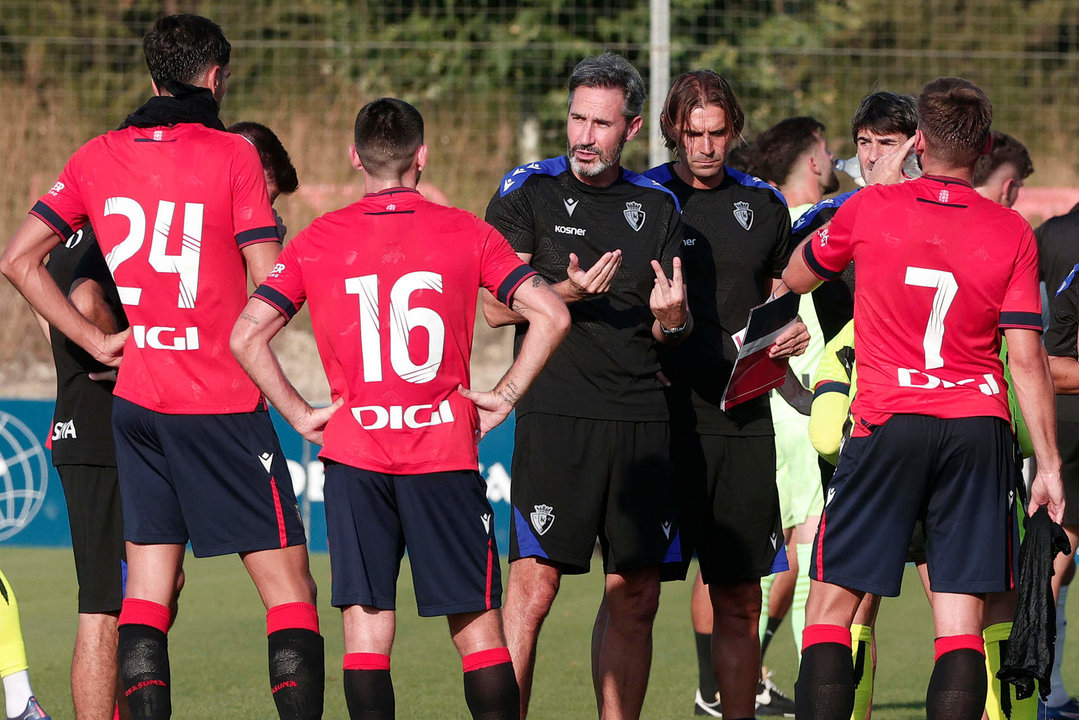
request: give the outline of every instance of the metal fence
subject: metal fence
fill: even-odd
[[[274,127],[295,159],[302,191],[284,203],[283,212],[296,227],[353,196],[359,184],[345,156],[355,112],[367,99],[392,94],[414,102],[426,116],[432,160],[425,177],[455,203],[481,214],[501,175],[520,161],[558,154],[564,149],[565,79],[578,58],[609,49],[625,54],[650,79],[650,0],[592,2],[477,0],[258,0],[201,2],[197,0],[0,0],[0,148],[8,171],[0,175],[0,222],[10,233],[34,196],[47,188],[72,150],[89,137],[113,127],[150,92],[141,54],[141,37],[159,14],[186,11],[208,15],[221,24],[234,46],[231,87],[222,112],[225,121],[258,120]],[[730,79],[747,111],[746,136],[753,136],[784,117],[810,113],[824,122],[836,155],[853,152],[848,120],[860,97],[877,88],[915,94],[928,79],[945,74],[965,76],[980,84],[994,101],[997,127],[1022,139],[1032,150],[1036,171],[1027,185],[1079,186],[1073,116],[1079,104],[1079,17],[1071,0],[669,0],[670,73],[710,66]],[[648,140],[643,136],[626,147],[625,165],[640,170],[648,164]],[[0,329],[0,345],[12,341]]]
[[[57,143],[65,155],[74,140],[112,127],[148,93],[139,40],[159,13],[195,11],[217,19],[234,44],[233,79],[223,113],[227,119],[258,119],[275,125],[300,161],[301,178],[314,185],[350,179],[343,152],[356,108],[372,97],[390,93],[414,101],[429,119],[434,161],[428,176],[457,202],[479,211],[502,171],[522,159],[556,154],[563,148],[564,80],[578,58],[607,48],[624,53],[649,77],[650,9],[648,0],[591,3],[479,0],[433,2],[317,0],[170,1],[0,0],[0,90],[4,105],[19,105],[30,124],[25,141]],[[995,103],[997,123],[1033,148],[1039,177],[1051,185],[1074,181],[1079,165],[1072,153],[1072,115],[1079,102],[1079,19],[1072,0],[926,0],[896,3],[891,0],[670,0],[671,73],[706,65],[728,76],[746,108],[749,136],[792,114],[812,114],[823,120],[838,151],[851,149],[847,124],[859,97],[877,87],[915,94],[925,81],[942,73],[966,76],[983,86]],[[647,163],[647,140],[629,149],[628,165]],[[65,138],[57,121],[70,125],[73,134]],[[34,134],[37,125],[59,133]]]

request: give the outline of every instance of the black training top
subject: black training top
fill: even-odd
[[[51,434],[53,465],[72,465],[117,466],[111,425],[112,395],[114,383],[91,380],[88,374],[110,369],[92,358],[86,351],[54,329],[50,328],[52,353],[57,375],[56,403]],[[91,227],[86,224],[51,252],[47,266],[48,272],[66,294],[77,276],[92,277],[102,285],[112,311],[121,320],[119,327],[126,327],[122,306]],[[91,266],[105,269],[91,275],[85,269]]]
[[[1037,242],[1039,255],[1039,279],[1045,283],[1051,304],[1053,298],[1065,279],[1079,260],[1079,205],[1066,214],[1052,218],[1046,221],[1034,231]]]
[[[1075,280],[1073,269],[1079,261],[1079,206],[1064,215],[1049,219],[1035,230],[1039,254],[1039,277],[1046,285],[1051,320],[1044,341],[1049,355],[1077,358],[1076,346],[1079,329],[1079,284]],[[1056,395],[1056,414],[1059,419],[1071,422],[1079,422],[1079,395]]]
[[[613,185],[599,189],[576,180],[564,156],[520,166],[507,174],[487,207],[486,220],[502,233],[518,253],[531,255],[529,264],[551,284],[566,280],[570,252],[576,253],[581,269],[590,269],[605,252],[622,249],[622,263],[607,294],[569,305],[572,323],[567,336],[517,408],[518,417],[533,412],[599,419],[633,421],[668,420],[668,413],[657,373],[660,368],[656,343],[651,332],[654,318],[648,303],[656,278],[650,262],[658,259],[670,278],[673,259],[679,252],[683,229],[675,196],[657,184],[623,168]],[[526,327],[517,326],[515,354],[519,349]]]
[[[826,343],[831,341],[853,317],[854,307],[853,295],[854,291],[854,266],[851,262],[838,278],[825,281],[811,293],[823,337]],[[818,229],[828,223],[845,201],[855,194],[854,190],[819,202],[804,213],[795,221],[792,230],[793,244],[795,248]]]
[[[678,347],[663,349],[664,370],[672,383],[672,418],[677,424],[694,423],[698,433],[713,435],[771,435],[773,431],[767,394],[738,405],[726,413],[718,409],[738,352],[732,337],[746,326],[750,309],[766,300],[771,279],[780,277],[793,249],[789,212],[781,194],[763,181],[727,167],[721,184],[715,189],[694,189],[678,178],[670,163],[649,170],[644,176],[661,183],[675,194],[681,205],[685,229],[683,264],[695,329]]]

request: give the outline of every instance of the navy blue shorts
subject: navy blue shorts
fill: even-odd
[[[845,446],[825,496],[825,507],[813,549],[811,578],[883,596],[899,595],[904,564],[916,521],[925,519],[925,550],[932,591],[955,593],[985,593],[1013,589],[1018,543],[1015,505],[1020,474],[1015,460],[1013,432],[1006,421],[992,417],[942,419],[919,415],[896,415],[865,437],[853,437]]]
[[[152,411],[120,398],[115,398],[112,418],[115,437],[126,541],[147,544],[182,544],[190,541],[195,556],[202,557],[264,550],[304,544],[306,538],[285,456],[282,452],[268,411],[230,414],[165,414]]]
[[[500,607],[502,590],[492,508],[486,496],[486,483],[477,471],[456,471],[409,475],[393,475],[364,470],[337,463],[326,462],[324,493],[332,576],[332,605],[339,607],[358,605],[387,610],[396,609],[396,586],[403,552],[408,549],[419,615],[432,616],[479,612]]]

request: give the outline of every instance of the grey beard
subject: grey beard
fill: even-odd
[[[598,153],[596,162],[588,166],[581,165],[574,153],[575,149],[586,147],[578,145],[572,147],[568,146],[567,154],[570,166],[574,173],[580,176],[587,177],[595,177],[618,165],[625,143],[624,139],[610,156],[606,156],[601,152]]]

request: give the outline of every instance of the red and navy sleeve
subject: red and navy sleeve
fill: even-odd
[[[42,221],[64,240],[68,238],[87,222],[87,212],[78,182],[81,175],[79,169],[85,160],[85,147],[71,157],[56,182],[45,195],[40,198],[29,212]]]
[[[803,257],[807,266],[814,275],[823,280],[832,280],[839,276],[853,258],[852,235],[859,202],[863,193],[859,193],[841,206],[829,224],[818,229],[803,247]]]
[[[252,145],[240,136],[235,136],[239,141],[230,176],[233,198],[233,216],[234,234],[237,245],[241,249],[247,245],[265,242],[279,242],[276,225],[271,208],[263,169],[257,152]]]
[[[296,248],[303,243],[304,233],[300,233],[282,252],[264,282],[257,288],[252,296],[269,304],[281,313],[287,320],[291,320],[303,305],[306,299],[302,268]]]
[[[1026,222],[1022,221],[1022,238],[1019,244],[1014,269],[1010,277],[1001,308],[999,324],[1001,329],[1016,328],[1033,330],[1041,333],[1042,327],[1037,246],[1034,234]]]
[[[536,274],[535,270],[522,262],[520,258],[502,235],[496,230],[485,222],[479,221],[481,232],[486,231],[484,238],[481,257],[480,278],[482,286],[491,292],[499,301],[508,306],[512,303],[513,295],[519,286],[529,277]]]

